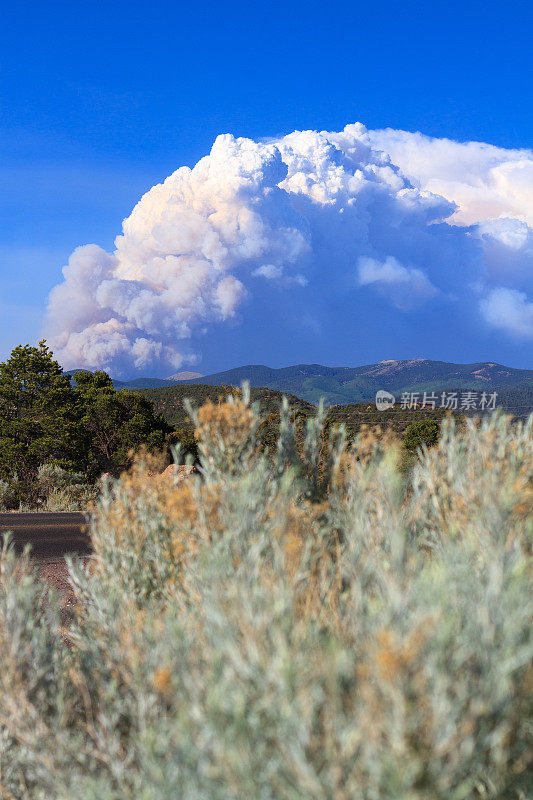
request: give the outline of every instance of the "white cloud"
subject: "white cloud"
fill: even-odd
[[[482,242],[484,262],[488,279],[497,285],[506,282],[518,284],[525,289],[533,290],[533,231],[522,219],[500,218],[481,222],[477,227],[477,234]]]
[[[529,301],[525,293],[504,287],[499,287],[492,290],[488,296],[481,301],[480,306],[482,313],[489,324],[519,339],[533,339],[533,302]]]
[[[253,271],[252,275],[256,277],[262,277],[268,280],[273,280],[281,278],[283,271],[283,267],[278,265],[270,264],[265,264]]]
[[[425,274],[421,269],[405,267],[392,256],[388,256],[383,262],[367,257],[360,258],[358,265],[358,278],[360,286],[375,285],[385,292],[392,302],[398,307],[407,310],[439,293]]]
[[[507,150],[480,143],[462,144],[399,131],[369,131],[358,123],[338,133],[299,131],[266,143],[224,135],[216,138],[211,152],[192,168],[182,167],[144,195],[124,222],[112,255],[94,244],[76,248],[63,272],[64,280],[50,295],[46,333],[60,361],[67,367],[105,367],[116,374],[159,364],[163,368],[199,361],[212,327],[232,318],[238,322],[247,309],[268,308],[268,323],[277,304],[281,316],[293,313],[293,301],[306,302],[305,311],[325,330],[330,297],[356,309],[364,290],[354,288],[353,271],[359,268],[359,286],[372,286],[397,309],[406,310],[440,293],[441,298],[473,298],[471,285],[479,286],[488,304],[496,287],[519,293],[529,290],[533,268],[531,183],[533,152],[525,150]],[[277,298],[268,299],[278,286]]]
[[[292,283],[298,286],[303,287],[307,286],[309,282],[305,276],[301,274],[297,274],[287,280],[287,283]]]
[[[220,281],[216,288],[216,302],[224,320],[235,315],[235,311],[246,292],[245,288],[241,282],[232,276],[227,276]]]
[[[502,216],[523,218],[529,225],[533,225],[533,149],[506,149],[480,142],[460,143],[446,138],[440,139],[429,137],[419,133],[386,129],[367,132],[367,140],[371,145],[388,153],[391,159],[416,186],[435,193],[456,204],[457,210],[452,220],[459,224],[467,225]]]

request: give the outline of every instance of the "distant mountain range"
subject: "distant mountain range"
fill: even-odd
[[[303,364],[277,369],[261,365],[249,365],[202,376],[197,373],[178,373],[169,379],[141,378],[126,382],[115,381],[116,387],[133,389],[165,387],[190,384],[217,385],[223,384],[240,386],[245,379],[253,387],[265,387],[292,394],[315,405],[322,396],[328,405],[356,403],[373,399],[378,389],[387,390],[398,397],[403,392],[422,392],[462,390],[497,391],[504,405],[510,410],[533,410],[533,370],[515,369],[491,362],[460,364],[422,359],[408,360],[390,360],[358,367],[328,367],[316,364]]]

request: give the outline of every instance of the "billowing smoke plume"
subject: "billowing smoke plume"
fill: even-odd
[[[497,329],[520,341],[533,337],[532,305],[533,277],[533,152],[502,149],[479,143],[462,144],[399,131],[368,131],[358,123],[339,133],[297,132],[271,142],[257,142],[221,134],[209,154],[192,169],[183,167],[145,194],[124,222],[113,255],[94,244],[76,248],[63,270],[64,281],[51,292],[46,333],[58,359],[67,367],[107,368],[117,375],[153,366],[160,371],[198,362],[212,341],[234,330],[236,336],[286,335],[289,316],[297,318],[299,330],[319,341],[337,321],[348,339],[360,337],[359,325],[370,307],[390,326],[416,313],[422,326],[432,304],[441,316],[447,304],[459,318],[465,307],[488,329]]]

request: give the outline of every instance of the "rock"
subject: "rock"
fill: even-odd
[[[170,464],[165,470],[162,474],[163,476],[172,477],[178,482],[179,482],[192,475],[197,471],[196,467],[188,465],[182,465]]]

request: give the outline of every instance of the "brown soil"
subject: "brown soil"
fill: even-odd
[[[58,592],[60,596],[62,623],[66,630],[73,617],[74,608],[77,604],[77,600],[73,590],[69,583],[67,567],[64,559],[60,557],[44,557],[35,559],[38,570],[39,577],[46,582]]]
[[[36,561],[40,577],[55,587],[58,592],[64,597],[64,602],[68,603],[76,600],[72,589],[68,581],[68,572],[64,558],[38,558]]]

